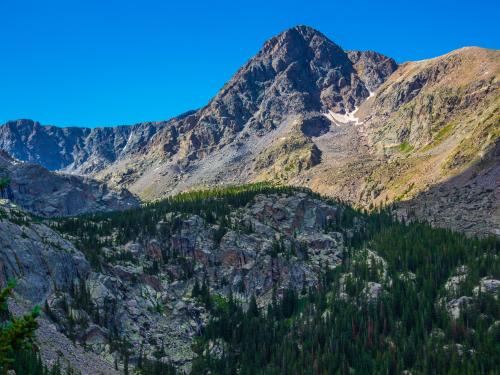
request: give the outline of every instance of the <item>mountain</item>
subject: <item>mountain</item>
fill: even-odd
[[[39,163],[50,169],[59,169],[76,173],[93,173],[105,170],[97,176],[109,178],[116,184],[127,184],[144,198],[151,199],[194,184],[193,180],[217,181],[223,177],[216,175],[221,163],[233,168],[241,166],[236,159],[244,160],[256,155],[279,134],[291,127],[297,130],[296,138],[300,148],[311,148],[310,133],[321,132],[329,124],[320,114],[330,109],[342,113],[354,110],[397,66],[393,60],[376,53],[345,52],[319,32],[306,26],[299,26],[288,30],[266,42],[261,51],[237,72],[206,107],[163,123],[146,123],[129,127],[86,129],[45,126],[26,120],[9,122],[0,128],[0,147],[20,159]],[[208,155],[219,160],[217,167],[200,162]],[[239,144],[253,143],[256,149],[240,150]],[[301,124],[291,125],[298,121],[305,121],[304,132],[300,131]]]
[[[263,178],[275,178],[269,175],[273,170],[286,168],[290,174],[295,174],[320,162],[321,153],[311,138],[327,131],[330,123],[323,114],[330,110],[341,113],[352,111],[370,95],[369,87],[373,89],[398,66],[393,60],[376,53],[351,54],[356,63],[349,59],[349,55],[319,32],[303,25],[288,30],[266,42],[260,52],[239,70],[206,107],[185,117],[173,121],[154,138],[147,154],[137,157],[127,158],[104,169],[97,176],[118,185],[125,182],[144,199],[151,199],[198,186],[209,186],[221,183],[240,183]],[[355,65],[361,70],[359,75],[356,70]]]
[[[355,52],[348,54],[318,31],[303,25],[288,30],[266,42],[262,50],[243,67],[236,74],[207,106],[198,111],[193,111],[167,122],[143,124],[110,128],[62,128],[47,126],[28,120],[11,121],[0,128],[0,147],[19,159],[38,163],[51,170],[64,170],[86,174],[98,171],[117,160],[125,159],[131,155],[145,152],[154,145],[166,157],[179,153],[179,159],[199,157],[213,148],[219,149],[232,142],[236,134],[245,129],[264,132],[279,126],[285,116],[307,112],[318,112],[329,108],[339,112],[350,111],[364,100],[396,67],[396,63],[391,59],[375,53]],[[358,76],[355,66],[361,71]]]
[[[30,212],[44,217],[57,216],[72,216],[92,212],[122,210],[139,206],[139,200],[124,188],[116,189],[109,188],[106,184],[94,180],[90,178],[73,175],[69,175],[51,172],[37,164],[30,164],[13,159],[4,151],[0,151],[0,198],[8,199]]]
[[[345,51],[318,31],[306,26],[296,26],[268,40],[259,52],[245,64],[205,107],[167,121],[112,128],[56,128],[25,120],[10,122],[0,127],[0,146],[19,159],[37,162],[48,168],[76,174],[87,174],[114,187],[126,187],[146,202],[195,188],[260,181],[270,181],[306,187],[366,208],[396,202],[400,208],[400,215],[409,219],[423,219],[473,234],[487,235],[499,232],[498,147],[499,107],[498,84],[500,52],[472,47],[458,50],[437,58],[398,65],[393,59],[371,51]]]
[[[0,197],[0,237],[0,287],[13,278],[18,282],[6,308],[15,317],[41,305],[34,346],[3,349],[0,370],[5,373],[13,365],[36,364],[17,375],[106,374],[352,374],[496,373],[500,357],[500,189],[499,94],[500,52],[470,46],[433,59],[399,64],[389,57],[371,51],[346,51],[312,28],[298,25],[270,39],[233,77],[205,107],[162,122],[96,129],[45,126],[30,120],[11,121],[0,127]],[[1,334],[13,317],[0,313]],[[3,356],[16,358],[9,365],[3,363]],[[143,205],[130,191],[149,202]]]

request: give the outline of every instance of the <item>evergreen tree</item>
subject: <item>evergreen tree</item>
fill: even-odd
[[[35,331],[37,327],[36,319],[39,314],[39,308],[37,307],[27,314],[19,318],[14,317],[9,313],[7,303],[8,297],[12,295],[15,285],[15,281],[9,281],[6,287],[0,291],[0,314],[2,321],[0,328],[0,368],[5,375],[10,367],[11,367],[15,359],[15,353],[20,350],[25,350],[30,349],[33,341]]]

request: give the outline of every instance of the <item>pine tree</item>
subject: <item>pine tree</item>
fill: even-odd
[[[37,327],[36,319],[39,314],[39,308],[35,307],[30,313],[18,318],[11,316],[8,310],[7,299],[12,295],[15,285],[15,281],[9,281],[6,287],[0,291],[0,315],[3,321],[0,327],[0,364],[3,374],[6,374],[8,370],[12,365],[15,359],[14,354],[17,350],[30,349],[33,341],[35,331]]]
[[[252,295],[251,300],[250,298],[249,306],[247,312],[247,316],[251,318],[254,318],[259,316],[259,311],[256,300],[255,295]]]

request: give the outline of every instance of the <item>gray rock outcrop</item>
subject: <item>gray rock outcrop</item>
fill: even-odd
[[[0,197],[11,200],[26,210],[41,216],[49,217],[54,216],[68,216],[100,211],[110,211],[121,210],[138,206],[140,200],[123,188],[114,189],[101,182],[96,181],[90,178],[51,172],[39,165],[20,162],[13,159],[3,151],[0,151],[0,177],[9,182],[0,187]]]

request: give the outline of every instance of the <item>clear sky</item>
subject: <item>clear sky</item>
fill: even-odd
[[[499,25],[500,1],[439,1],[341,1],[332,0],[286,1],[260,0],[246,1],[90,0],[0,0],[0,124],[11,119],[30,118],[46,124],[88,126],[130,124],[143,121],[167,119],[188,110],[203,106],[246,61],[259,50],[265,40],[287,28],[300,24],[313,26],[345,49],[375,50],[393,57],[399,62],[433,57],[463,46],[472,45],[500,49]]]

